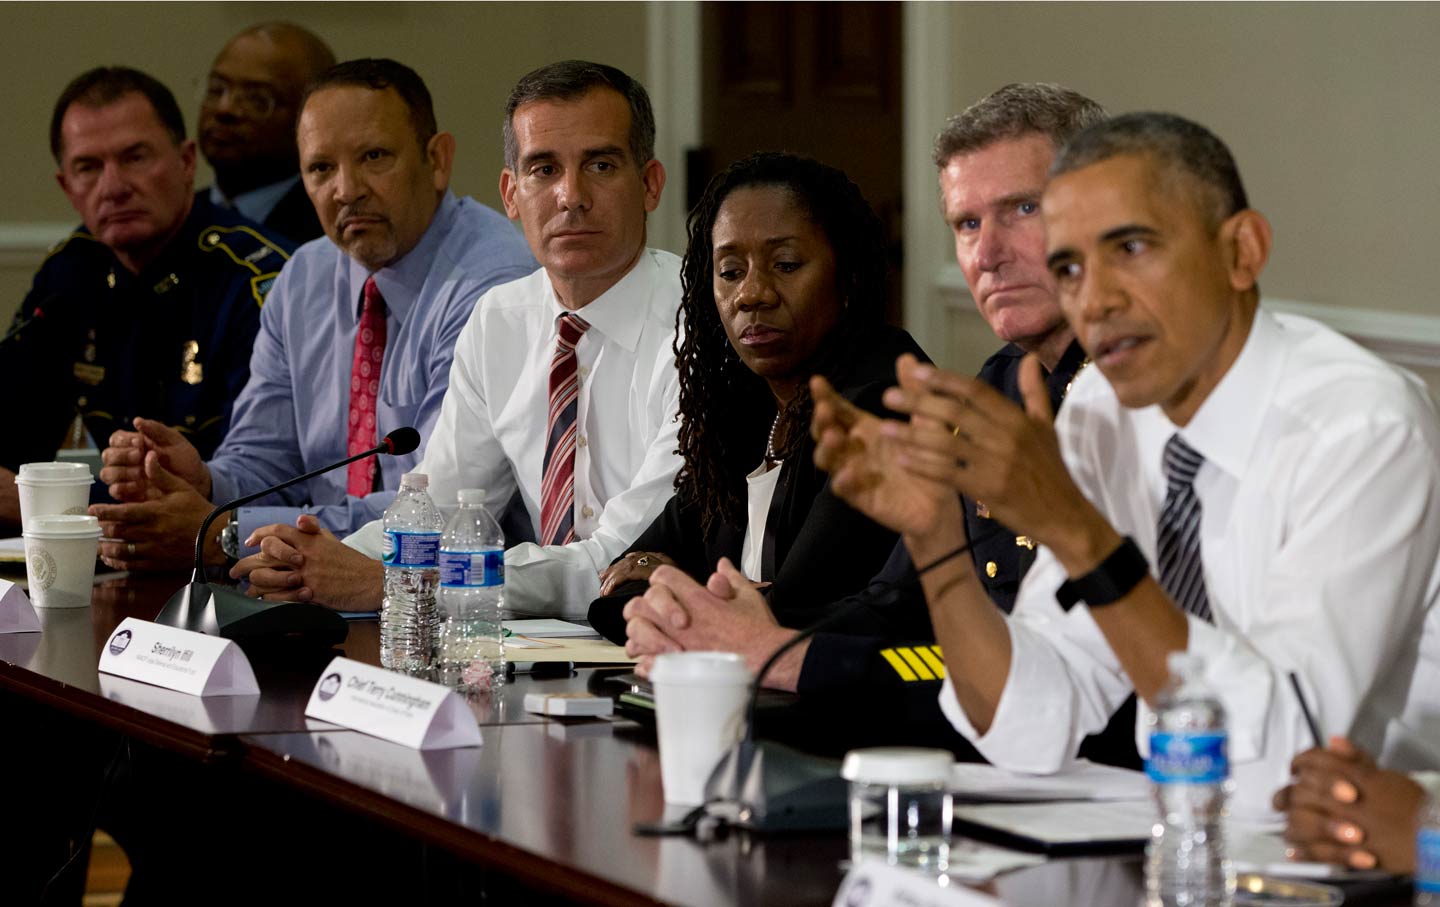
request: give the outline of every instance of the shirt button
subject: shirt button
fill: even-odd
[[[592,518],[594,515],[594,510],[589,506],[587,505],[582,507],[581,512],[582,517],[588,519]]]
[[[985,567],[986,576],[993,579],[998,574],[998,567],[997,563],[993,561],[988,561]]]
[[[578,447],[583,448],[587,447],[588,442],[585,435],[580,435],[577,439],[577,443]]]

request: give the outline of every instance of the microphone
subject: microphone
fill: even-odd
[[[205,518],[196,536],[194,568],[190,583],[172,596],[154,620],[158,623],[249,643],[291,640],[328,647],[343,642],[348,633],[348,623],[336,612],[320,605],[296,602],[275,602],[253,599],[227,586],[208,583],[205,576],[204,543],[213,522],[221,515],[285,488],[377,454],[399,456],[416,451],[422,438],[414,427],[402,427],[389,432],[376,447],[217,506]]]
[[[59,298],[52,293],[34,307],[29,317],[20,319],[0,338],[0,346],[5,345],[20,335],[33,324],[46,318],[44,308]]]
[[[717,820],[754,831],[826,830],[846,827],[848,786],[841,776],[839,761],[813,756],[774,742],[757,742],[754,738],[756,706],[765,676],[783,656],[804,641],[860,609],[866,600],[856,598],[797,632],[762,664],[753,681],[746,710],[745,729],[741,740],[724,755],[707,781],[705,814]],[[993,526],[966,545],[958,555],[1000,533],[1000,526]]]

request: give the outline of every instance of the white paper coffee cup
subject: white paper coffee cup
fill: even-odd
[[[97,518],[86,515],[41,515],[33,517],[23,531],[25,547],[29,596],[33,605],[40,608],[74,608],[90,606],[100,528]]]
[[[667,803],[692,806],[703,803],[705,783],[724,754],[741,739],[751,676],[741,656],[727,652],[685,652],[659,655],[649,675],[654,689],[663,791]]]
[[[93,477],[88,464],[72,462],[23,463],[15,479],[19,494],[23,530],[29,527],[33,517],[49,514],[84,514],[87,509]]]

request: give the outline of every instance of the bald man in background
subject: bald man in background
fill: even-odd
[[[308,82],[335,64],[335,55],[324,41],[304,28],[283,21],[255,25],[234,36],[217,55],[202,89],[197,132],[200,150],[215,172],[215,184],[199,191],[213,204],[234,209],[299,244],[321,236],[323,231],[299,176],[296,127],[301,97]]]

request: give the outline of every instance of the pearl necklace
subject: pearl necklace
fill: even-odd
[[[765,454],[766,461],[772,463],[780,462],[780,458],[776,455],[774,444],[776,431],[780,423],[782,413],[778,411],[769,432]]]

